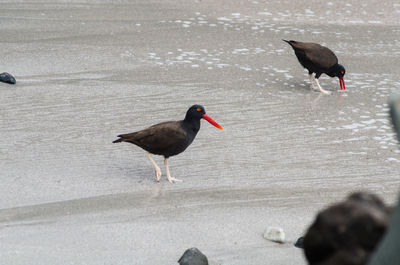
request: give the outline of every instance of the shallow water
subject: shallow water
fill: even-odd
[[[3,52],[2,67],[17,78],[17,86],[0,84],[1,127],[0,152],[1,187],[0,214],[2,260],[9,264],[174,264],[186,248],[196,246],[208,256],[212,264],[263,264],[304,264],[302,253],[290,244],[279,245],[263,240],[262,235],[267,226],[280,226],[285,230],[289,241],[295,241],[306,229],[318,210],[356,190],[371,190],[389,202],[394,202],[398,193],[399,151],[388,117],[387,97],[400,90],[398,75],[400,49],[399,6],[392,2],[373,8],[373,1],[337,7],[336,0],[306,8],[285,0],[279,4],[255,1],[231,5],[201,1],[127,2],[66,3],[61,1],[36,4],[21,1],[3,3],[0,12],[0,46]],[[193,144],[183,153],[169,160],[172,175],[185,181],[172,185],[166,182],[155,183],[152,168],[143,151],[130,144],[111,144],[118,134],[138,130],[161,121],[182,119],[188,107],[195,103],[204,105],[208,114],[225,128],[220,132],[205,121]],[[291,48],[280,39],[291,39],[320,42],[333,49],[348,72],[345,77],[347,91],[339,91],[339,80],[323,76],[320,83],[326,89],[334,92],[330,97],[310,90],[306,73],[298,63]],[[155,158],[161,167],[163,159]]]

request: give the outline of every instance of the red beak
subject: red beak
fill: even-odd
[[[345,87],[345,83],[343,77],[341,77],[339,78],[340,82],[340,86],[341,90],[345,90],[346,88]]]
[[[202,118],[203,118],[209,122],[209,123],[213,125],[219,129],[223,130],[221,129],[224,129],[215,121],[209,116],[207,114],[203,114]]]

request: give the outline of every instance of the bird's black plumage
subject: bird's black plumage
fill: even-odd
[[[167,158],[178,154],[182,152],[192,143],[200,128],[200,120],[205,113],[204,107],[197,105],[193,105],[187,112],[184,120],[178,121],[169,121],[160,123],[143,130],[131,133],[118,135],[119,138],[112,143],[124,142],[128,142],[136,145],[153,154],[162,155]]]
[[[293,49],[298,60],[303,67],[307,69],[310,75],[315,73],[315,79],[317,79],[324,73],[332,77],[337,77],[340,79],[340,83],[341,89],[345,89],[343,77],[346,71],[344,67],[340,64],[338,64],[338,59],[334,52],[328,48],[319,44],[315,43],[294,41],[295,40],[282,40],[289,44]]]
[[[161,155],[164,156],[164,163],[166,170],[168,182],[181,181],[170,176],[168,164],[168,158],[182,152],[192,143],[200,128],[200,120],[204,119],[216,127],[222,130],[222,127],[206,114],[203,106],[198,105],[194,105],[189,108],[184,119],[179,121],[170,121],[157,124],[143,130],[131,133],[118,135],[119,138],[112,143],[126,142],[134,144],[140,147],[148,152],[148,158],[154,167],[157,181],[159,181],[161,176],[161,171],[154,160],[152,159],[151,154]]]

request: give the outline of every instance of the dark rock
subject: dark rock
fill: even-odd
[[[365,264],[369,256],[378,244],[385,232],[388,225],[391,211],[377,196],[369,193],[354,193],[345,201],[329,207],[318,214],[315,221],[308,230],[305,236],[303,245],[306,257],[310,264],[327,265],[336,264],[347,265],[356,265]]]
[[[299,237],[295,243],[294,246],[298,248],[303,248],[304,237]]]
[[[0,74],[0,81],[6,83],[11,84],[15,84],[16,82],[15,78],[11,75],[8,73],[5,72]]]
[[[208,260],[206,256],[199,250],[196,248],[189,248],[191,249],[187,249],[182,256],[178,261],[179,264],[182,265],[208,265]]]

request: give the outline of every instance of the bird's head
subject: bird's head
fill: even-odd
[[[337,67],[335,75],[339,78],[340,82],[340,84],[341,90],[345,90],[345,83],[343,77],[344,76],[346,71],[344,67],[342,65],[338,64]]]
[[[192,105],[188,110],[186,114],[185,120],[190,120],[195,119],[199,120],[203,118],[213,125],[219,129],[223,129],[220,125],[209,116],[207,115],[203,106],[199,105]]]
[[[342,66],[344,65],[338,64],[337,69],[336,76],[340,78],[344,76],[346,71],[344,67]]]

